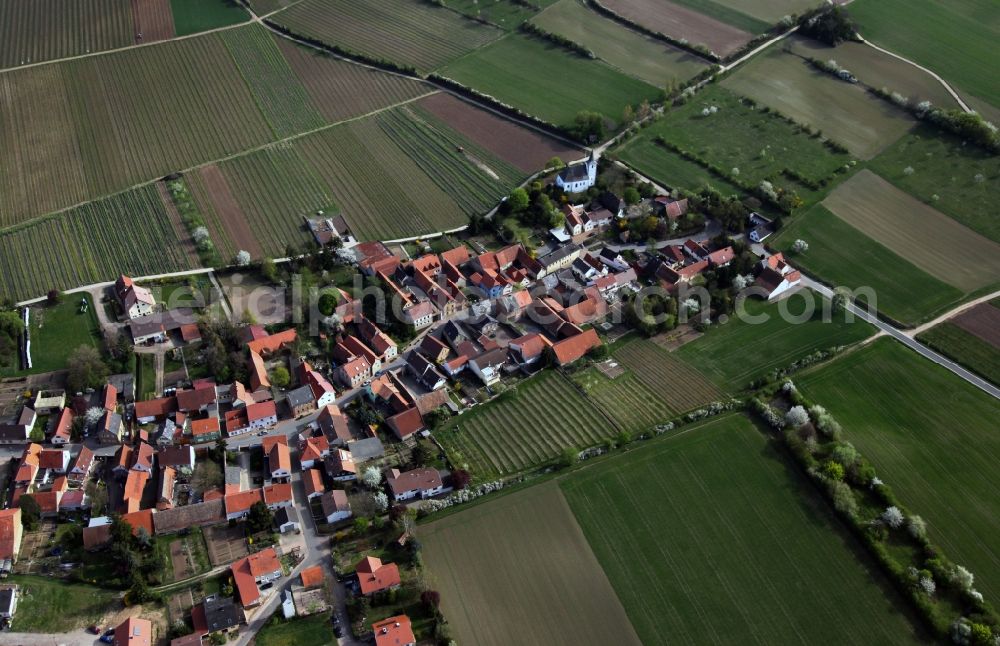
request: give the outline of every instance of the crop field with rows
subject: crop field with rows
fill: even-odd
[[[629,370],[610,380],[596,367],[591,367],[571,375],[572,380],[586,392],[587,397],[618,423],[626,431],[633,433],[647,431],[656,425],[667,421],[676,414],[661,397],[650,390]]]
[[[555,371],[544,371],[497,400],[469,411],[456,418],[436,434],[456,464],[467,464],[477,478],[513,473],[554,459],[567,447],[582,448],[597,444],[618,431],[563,377]]]
[[[4,0],[0,5],[0,68],[14,67],[24,64],[34,63],[132,45],[134,37],[132,13],[130,0]]]
[[[306,0],[273,16],[274,20],[294,32],[373,58],[386,60],[402,65],[411,65],[422,72],[431,71],[499,37],[503,32],[427,2],[412,0]]]
[[[103,200],[97,201],[55,216],[0,232],[0,297],[28,298],[43,295],[50,289],[62,289],[95,282],[113,280],[122,272],[138,275],[185,270],[196,266],[179,240],[155,186],[151,185]]]
[[[262,26],[254,25],[246,28],[223,32],[222,37],[243,77],[247,82],[257,102],[277,138],[283,138],[297,133],[314,129],[324,125],[324,120],[312,105],[304,87],[300,84],[269,33]]]
[[[663,348],[647,340],[637,339],[626,344],[615,350],[614,357],[630,370],[655,396],[663,400],[677,413],[684,412],[718,399],[722,393],[698,371],[673,356]]]

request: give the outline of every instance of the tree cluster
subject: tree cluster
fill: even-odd
[[[833,7],[828,10],[806,19],[801,26],[799,33],[811,38],[825,43],[831,46],[835,46],[847,40],[855,40],[857,36],[855,26],[846,10],[841,7]]]

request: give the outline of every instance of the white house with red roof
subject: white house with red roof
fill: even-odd
[[[782,253],[779,252],[762,260],[760,264],[761,270],[755,281],[754,286],[761,290],[769,301],[773,300],[793,289],[801,283],[801,273],[786,262]]]
[[[115,293],[129,319],[136,319],[154,314],[155,300],[150,291],[135,284],[131,278],[122,274],[115,283]]]

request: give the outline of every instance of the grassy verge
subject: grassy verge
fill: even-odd
[[[36,576],[10,576],[6,582],[22,586],[14,624],[16,631],[56,633],[80,629],[98,620],[118,602],[119,594],[93,586],[68,582]]]

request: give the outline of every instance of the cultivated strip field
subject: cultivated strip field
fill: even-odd
[[[261,25],[253,25],[245,28],[223,32],[222,37],[243,77],[249,86],[257,103],[271,127],[276,138],[284,138],[298,133],[315,129],[324,125],[324,119],[311,104],[310,98],[302,84],[298,83],[295,76],[269,32]]]
[[[993,0],[952,0],[945,2],[930,0],[860,0],[850,5],[850,13],[857,24],[861,35],[875,43],[931,69],[958,86],[957,90],[968,92],[996,106],[1000,106],[1000,80],[995,72],[996,43],[1000,40],[1000,15]]]
[[[824,302],[810,291],[803,296],[794,296],[775,304],[766,304],[758,300],[746,300],[743,306],[748,317],[742,318],[738,312],[728,323],[710,327],[704,335],[678,348],[672,356],[689,364],[728,391],[740,390],[772,370],[784,368],[818,350],[856,343],[870,336],[874,331],[873,327],[863,321],[847,322],[842,312],[831,313],[829,323],[823,320]],[[816,307],[810,312],[805,302],[812,302]],[[764,321],[756,322],[755,317],[767,317]]]
[[[887,102],[873,96],[860,86],[847,83],[815,69],[805,60],[775,47],[741,66],[723,81],[723,86],[778,111],[799,123],[807,124],[844,146],[854,155],[862,159],[869,159],[897,140],[913,126],[914,120],[909,114]]]
[[[765,23],[769,26],[777,23],[785,16],[793,14],[801,14],[818,6],[813,0],[682,0],[683,4],[697,8],[712,16],[712,7],[721,5],[733,11],[737,11],[757,19]]]
[[[698,193],[703,187],[711,187],[726,196],[742,194],[743,190],[728,181],[713,174],[701,166],[658,144],[650,138],[635,137],[628,140],[617,152],[623,161],[633,167],[640,168],[650,177],[662,185],[672,189],[679,188]]]
[[[631,371],[626,371],[611,380],[597,368],[591,367],[572,374],[572,380],[585,391],[587,398],[593,402],[627,432],[636,433],[648,431],[656,425],[670,420],[676,413],[665,402],[662,397],[649,390]]]
[[[966,366],[996,384],[1000,384],[1000,309],[999,304],[995,301],[979,304],[940,324],[920,334],[918,339],[938,351]]]
[[[430,585],[441,592],[442,608],[460,643],[486,646],[571,644],[637,646],[641,643],[606,576],[590,548],[559,488],[552,482],[520,491],[418,527]]]
[[[487,111],[476,108],[448,93],[440,92],[421,99],[414,106],[426,113],[426,118],[436,118],[474,143],[490,151],[495,156],[526,174],[533,173],[544,167],[555,156],[568,163],[584,156],[582,151],[544,135],[520,126]]]
[[[910,134],[904,137],[872,161],[870,166],[872,170],[901,189],[925,202],[933,204],[934,208],[996,242],[1000,243],[1000,218],[996,218],[996,197],[1000,192],[1000,156],[994,155],[931,127],[919,126]]]
[[[926,99],[940,107],[952,109],[959,108],[958,104],[942,84],[930,75],[906,62],[879,51],[862,43],[846,41],[834,47],[813,39],[793,35],[782,42],[790,45],[792,53],[805,57],[825,61],[835,60],[839,66],[848,70],[863,83],[875,88],[885,88],[892,92],[898,92],[909,99],[913,106]]]
[[[132,12],[129,0],[3,0],[0,4],[0,68],[12,67],[132,45],[135,34],[133,30]]]
[[[877,310],[905,324],[914,324],[923,320],[957,302],[963,296],[962,292],[923,270],[843,221],[818,204],[799,215],[776,236],[768,241],[772,246],[785,252],[794,262],[831,284],[855,289],[869,287],[875,291]],[[808,253],[796,255],[790,252],[795,239],[805,239],[810,246]]]
[[[604,61],[623,72],[658,87],[664,87],[669,82],[680,83],[703,71],[707,66],[704,59],[632,30],[589,9],[583,0],[561,0],[533,17],[532,22],[541,28],[569,39],[588,48]]]
[[[988,600],[1000,597],[1000,498],[996,497],[995,466],[1000,458],[1000,437],[996,432],[996,420],[1000,418],[1000,402],[892,340],[885,339],[852,353],[795,381],[807,397],[831,410],[843,427],[845,438],[873,463],[879,477],[889,484],[904,504],[927,521],[930,539],[952,560],[970,569],[975,576],[975,586]]]
[[[562,450],[571,447],[581,448],[594,445],[618,432],[593,405],[582,397],[572,385],[556,371],[545,371],[518,386],[511,395],[464,413],[435,434],[448,450],[452,461],[458,464],[467,464],[477,478],[485,479],[493,475],[513,473],[557,458]]]
[[[513,29],[536,13],[536,10],[521,3],[516,0],[444,0],[443,4],[448,8],[474,18],[485,20],[506,29]],[[541,0],[531,4],[542,7],[552,4],[553,0]]]
[[[633,373],[656,397],[664,401],[676,413],[682,413],[717,399],[721,396],[721,392],[699,372],[653,342],[641,339],[629,342],[614,351],[614,357]]]
[[[754,37],[746,28],[738,28],[683,5],[688,3],[677,3],[664,0],[602,0],[603,5],[635,23],[678,40],[685,39],[695,45],[701,44],[720,56],[726,56],[739,48]]]
[[[644,100],[655,100],[661,92],[657,88],[622,74],[604,63],[577,55],[541,39],[514,33],[457,61],[441,70],[441,74],[531,114],[558,125],[570,125],[580,110],[596,111],[613,121],[620,121],[624,105],[637,105]]]
[[[978,234],[900,190],[867,169],[861,171],[835,189],[823,202],[824,206],[846,222],[926,271],[957,288],[967,292],[997,283],[1000,276],[1000,244]],[[942,257],[950,260],[942,263]]]
[[[175,36],[175,28],[171,0],[131,0],[134,28],[137,42],[146,43],[170,39]]]
[[[272,19],[294,32],[374,58],[388,60],[400,65],[411,65],[423,72],[431,71],[499,37],[501,31],[429,3],[412,0],[305,0],[275,15]]]
[[[246,225],[245,217],[218,165],[210,164],[184,175],[184,181],[210,233],[210,237],[221,258],[233,258],[241,248],[251,252],[256,245],[256,239]]]
[[[0,232],[0,297],[12,297],[18,300],[43,295],[50,289],[64,289],[94,282],[114,280],[121,273],[140,275],[183,270],[196,266],[179,241],[155,186],[149,186],[91,203],[56,216]]]
[[[289,65],[310,96],[314,106],[328,122],[336,122],[366,114],[373,111],[427,94],[434,90],[431,86],[410,78],[376,70],[341,60],[312,49],[305,48],[283,38],[273,37]]]
[[[565,496],[644,644],[699,643],[727,644],[772,643],[902,644],[916,642],[915,628],[898,610],[905,602],[892,593],[873,565],[859,563],[853,539],[845,534],[825,503],[745,417],[734,415],[714,420],[676,436],[658,440],[569,475],[560,481]],[[464,511],[444,520],[461,523]]]

